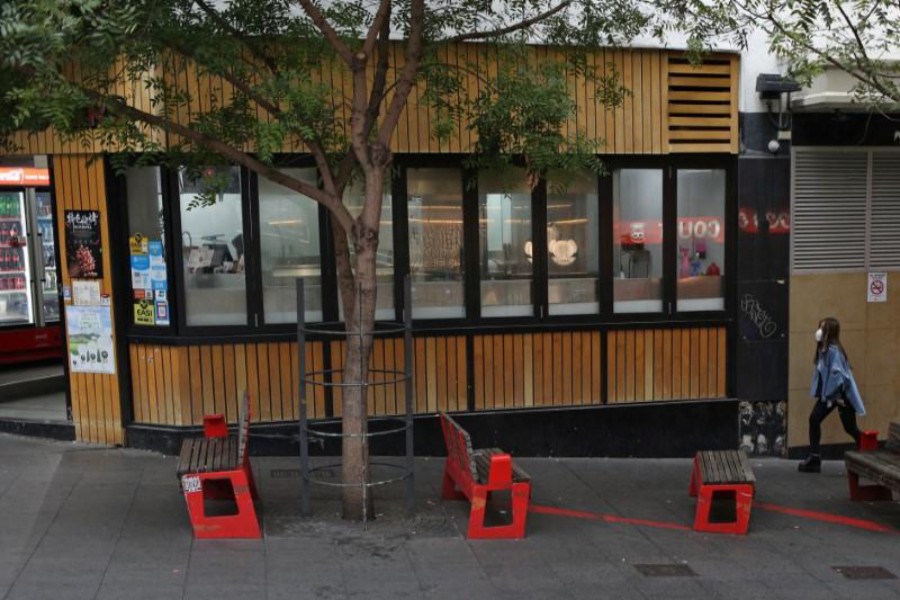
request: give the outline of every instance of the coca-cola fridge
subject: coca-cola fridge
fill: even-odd
[[[44,169],[1,167],[0,172],[0,365],[63,356],[61,339],[56,240],[52,197],[49,187],[49,172]]]

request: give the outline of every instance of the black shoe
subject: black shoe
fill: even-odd
[[[817,455],[810,455],[807,459],[798,465],[798,471],[806,473],[821,473],[821,458]]]

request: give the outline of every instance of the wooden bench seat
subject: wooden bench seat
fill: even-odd
[[[722,450],[720,451],[701,451],[696,454],[694,461],[689,491],[690,495],[698,499],[695,516],[694,529],[698,531],[745,534],[748,529],[756,479],[745,452],[737,450]],[[729,500],[734,499],[735,507],[735,520],[730,522],[710,522],[710,514],[715,496],[726,496]]]
[[[858,501],[889,501],[893,499],[893,492],[900,493],[900,423],[891,423],[889,427],[889,435],[885,449],[850,451],[845,454],[845,465],[847,472],[851,500]],[[860,485],[860,478],[874,482],[868,485]]]
[[[514,463],[510,455],[498,448],[473,450],[469,434],[453,419],[441,412],[440,419],[447,452],[442,490],[442,499],[469,499],[471,506],[467,538],[474,539],[523,538],[531,491],[530,477],[523,469]],[[491,494],[499,491],[510,491],[512,498],[512,521],[509,525],[484,526],[486,506]]]
[[[258,499],[248,452],[250,413],[249,394],[245,392],[239,406],[239,421],[237,435],[230,438],[224,415],[204,415],[204,437],[183,439],[177,469],[177,473],[185,499],[194,533],[197,538],[261,538],[261,533],[253,501]],[[234,514],[220,515],[208,515],[206,509],[206,500],[232,500],[236,508]]]

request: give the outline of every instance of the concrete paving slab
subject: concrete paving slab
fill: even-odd
[[[900,575],[900,503],[850,503],[842,463],[827,462],[820,477],[797,474],[795,462],[753,459],[759,484],[748,536],[705,534],[691,531],[696,501],[686,494],[692,461],[619,459],[522,459],[534,479],[533,503],[547,508],[529,515],[526,540],[465,540],[469,504],[439,500],[443,462],[439,459],[417,459],[414,509],[408,512],[400,485],[376,491],[376,520],[364,526],[341,521],[338,491],[315,488],[312,518],[299,516],[299,463],[294,457],[252,459],[263,501],[259,508],[266,536],[263,540],[194,540],[175,475],[175,459],[140,451],[104,448],[0,435],[0,570],[0,599],[230,598],[516,598],[696,598],[761,599],[900,598],[900,580],[849,580],[833,570],[834,565],[879,566]],[[696,577],[644,577],[636,564],[685,564]]]

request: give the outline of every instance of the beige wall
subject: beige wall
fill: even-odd
[[[867,409],[867,415],[858,420],[861,429],[878,429],[880,439],[884,439],[890,421],[900,421],[900,329],[900,273],[889,273],[887,303],[867,303],[867,273],[852,273],[794,274],[791,278],[790,313],[790,348],[788,442],[789,447],[808,446],[808,414],[812,407],[809,390],[813,366],[814,334],[820,318],[833,316],[841,322],[842,341],[848,354]],[[823,427],[823,444],[850,442],[835,413],[827,419]]]

